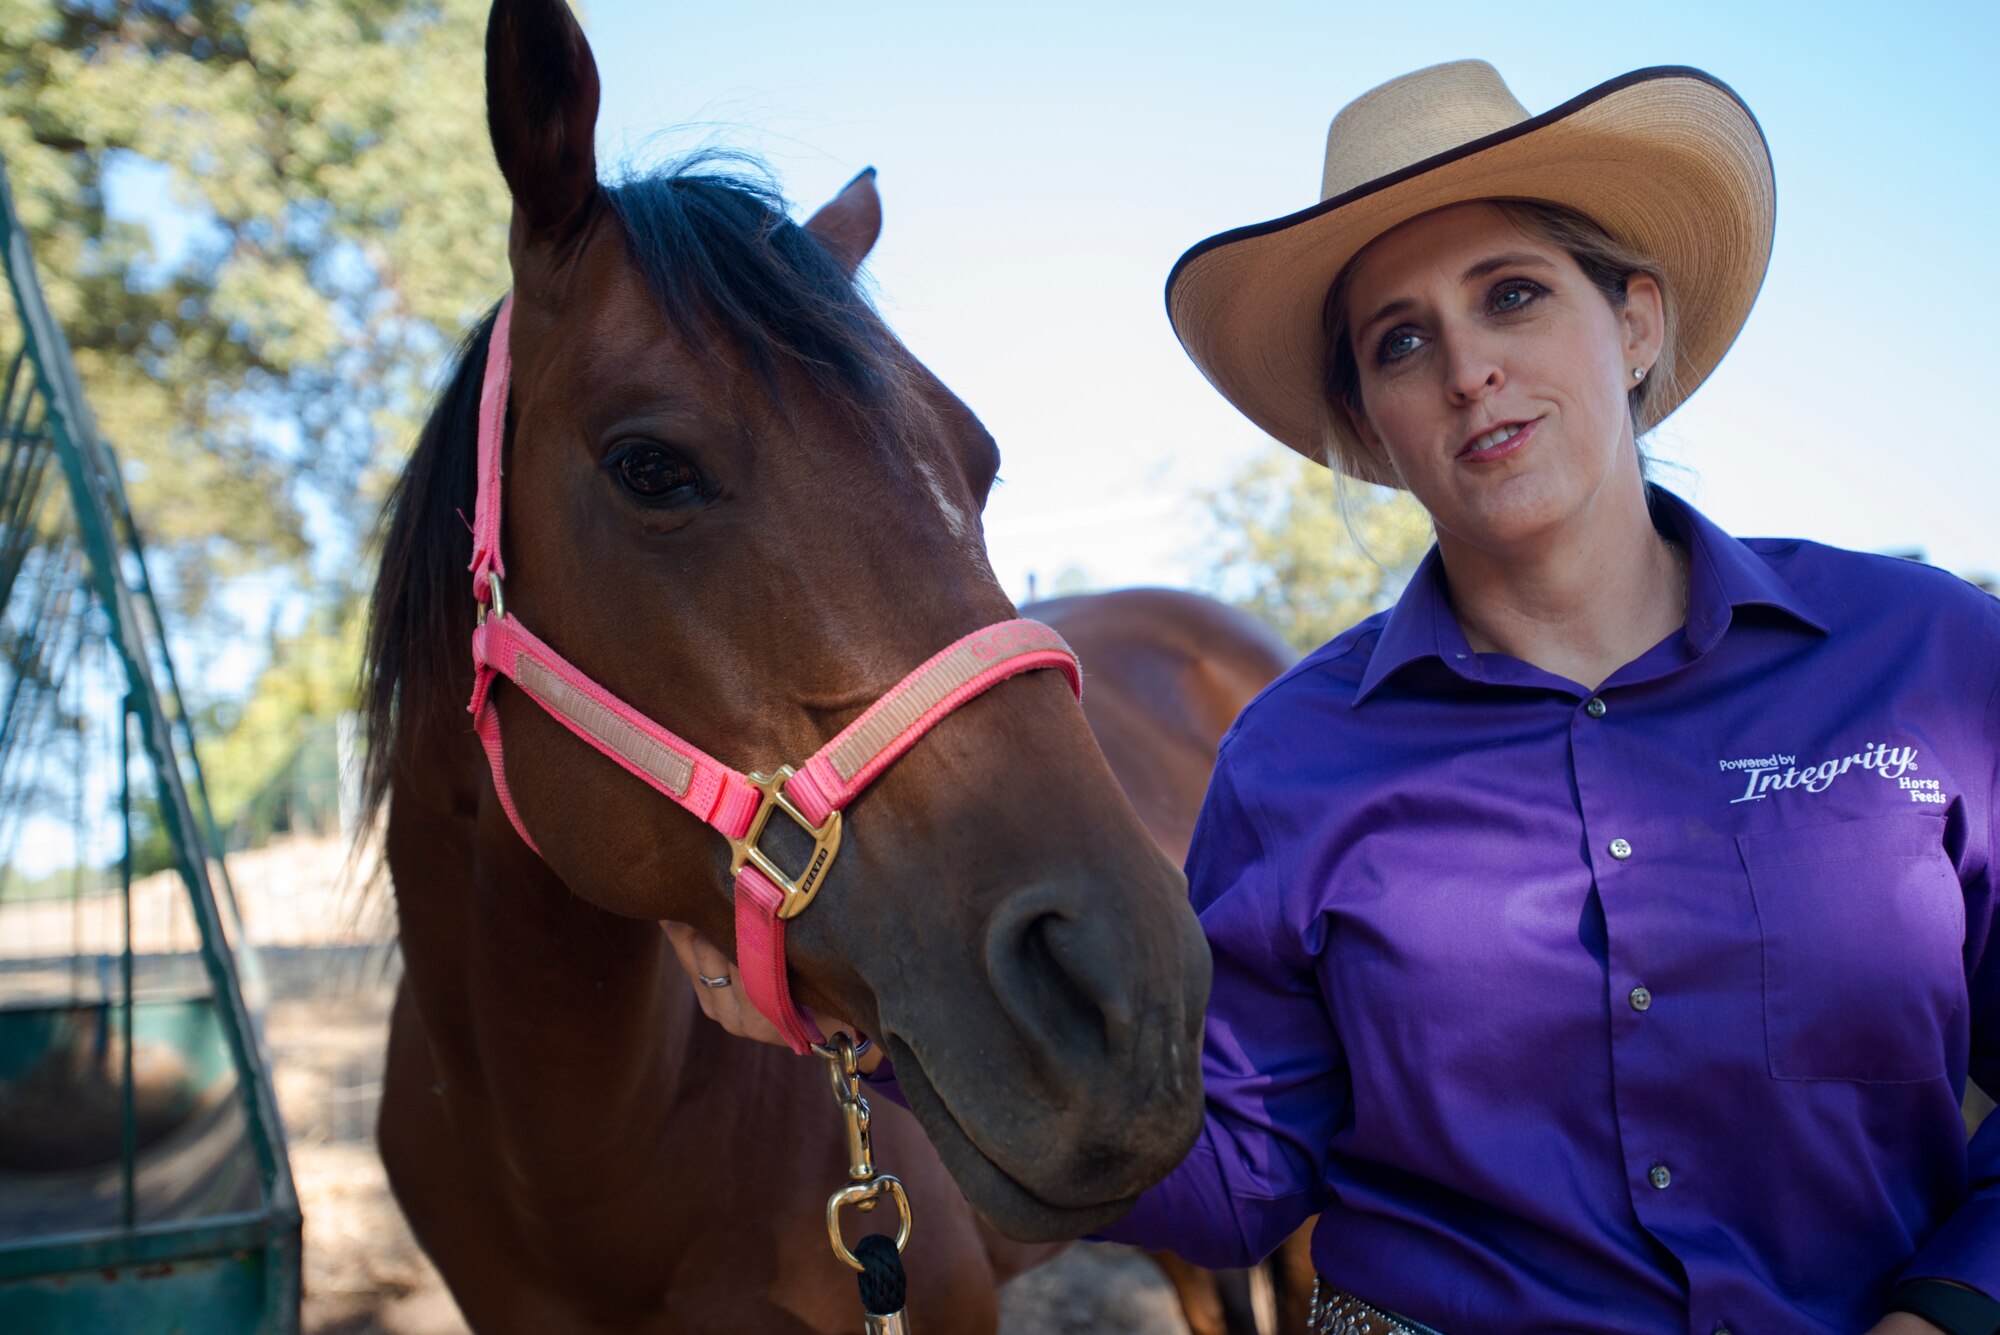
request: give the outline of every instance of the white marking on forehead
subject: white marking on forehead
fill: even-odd
[[[924,482],[927,490],[942,514],[950,532],[965,547],[983,557],[984,551],[977,528],[962,508],[952,500],[937,469],[930,460],[919,454],[913,456],[913,462]]]

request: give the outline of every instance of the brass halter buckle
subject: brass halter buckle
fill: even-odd
[[[831,811],[823,825],[814,826],[784,794],[784,786],[796,772],[791,766],[781,766],[773,776],[754,772],[745,777],[763,794],[759,807],[742,839],[730,839],[732,880],[746,863],[755,867],[781,891],[783,898],[776,915],[786,921],[799,915],[811,904],[833,863],[841,843],[842,813],[838,810]],[[773,811],[781,811],[814,839],[813,852],[805,870],[796,878],[789,876],[757,845]]]

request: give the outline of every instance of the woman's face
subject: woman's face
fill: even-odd
[[[1524,233],[1493,205],[1473,202],[1421,216],[1376,239],[1358,259],[1345,297],[1362,398],[1357,423],[1366,446],[1391,464],[1446,537],[1498,554],[1537,543],[1616,508],[1596,506],[1602,496],[1642,496],[1627,399],[1634,367],[1651,367],[1660,347],[1661,293],[1650,277],[1634,276],[1623,308],[1615,308],[1560,246]]]

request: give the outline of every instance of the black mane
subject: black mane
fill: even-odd
[[[601,197],[622,224],[628,257],[644,276],[677,336],[693,346],[720,334],[734,345],[766,393],[778,403],[781,372],[802,374],[810,389],[856,420],[905,424],[911,411],[893,338],[844,268],[803,228],[788,219],[781,196],[761,181],[713,170],[718,160],[711,154],[666,171],[601,189]],[[396,735],[404,726],[441,724],[466,703],[447,687],[470,682],[469,643],[474,614],[469,573],[479,395],[497,305],[485,314],[460,344],[452,372],[385,507],[381,565],[373,593],[361,687],[367,754],[364,779],[365,815],[372,818],[388,793]]]
[[[717,329],[743,353],[767,394],[778,400],[778,371],[786,363],[804,372],[817,393],[854,412],[880,411],[897,400],[892,341],[875,310],[859,294],[847,271],[802,227],[789,221],[782,197],[770,186],[740,175],[719,175],[696,169],[737,160],[711,154],[668,173],[637,179],[602,192],[623,226],[628,255],[643,274],[679,339],[696,347]]]

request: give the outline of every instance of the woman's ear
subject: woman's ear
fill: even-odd
[[[1625,364],[1628,370],[1639,369],[1650,371],[1661,355],[1664,338],[1664,297],[1658,281],[1647,273],[1634,273],[1627,278],[1625,301],[1619,313],[1624,342]]]

